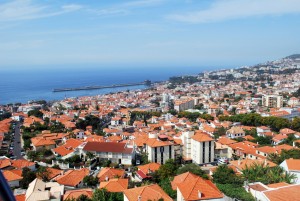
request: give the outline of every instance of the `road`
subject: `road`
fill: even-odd
[[[15,134],[14,146],[13,153],[15,157],[16,155],[16,159],[21,159],[23,158],[21,154],[21,149],[22,149],[21,145],[20,126],[21,126],[20,122],[17,122],[15,128],[15,132],[14,130]]]

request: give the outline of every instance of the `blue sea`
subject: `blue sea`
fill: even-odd
[[[70,97],[89,96],[127,90],[142,89],[146,87],[142,85],[138,86],[124,87],[104,89],[77,91],[59,92],[53,92],[53,88],[68,88],[88,86],[99,85],[109,85],[139,82],[146,80],[157,81],[163,81],[172,76],[185,75],[194,75],[202,72],[206,70],[213,70],[213,68],[198,68],[194,67],[188,68],[173,68],[169,67],[155,68],[135,68],[110,68],[96,67],[58,68],[52,69],[48,67],[46,68],[37,68],[33,69],[29,68],[17,69],[0,69],[0,104],[17,103],[17,102],[26,103],[31,100],[60,100],[66,97]]]

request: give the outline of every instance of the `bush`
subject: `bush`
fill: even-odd
[[[242,187],[232,184],[217,184],[218,189],[223,192],[226,196],[233,198],[235,198],[244,201],[253,201],[255,200],[253,196],[249,193]]]

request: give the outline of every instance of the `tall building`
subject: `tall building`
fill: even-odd
[[[279,95],[263,95],[262,100],[262,105],[266,107],[273,108],[279,108],[283,107],[283,97]]]

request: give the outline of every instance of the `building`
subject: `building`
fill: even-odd
[[[182,151],[183,159],[186,161],[192,161],[197,164],[205,164],[210,163],[214,161],[214,150],[215,146],[214,139],[210,137],[210,135],[203,132],[198,132],[191,131],[187,132],[183,132],[181,136],[182,143],[183,145]]]
[[[263,95],[262,100],[262,105],[266,107],[273,108],[279,108],[283,107],[283,97],[278,95]]]
[[[125,170],[121,169],[116,169],[107,167],[103,167],[105,168],[102,168],[100,172],[98,173],[97,178],[98,178],[100,182],[107,181],[111,180],[109,179],[118,178],[124,178],[125,172]]]
[[[168,140],[168,137],[165,135],[161,135],[157,136],[157,134],[149,134],[149,138],[145,143],[146,148],[146,152],[148,155],[148,160],[155,163],[164,164],[167,160],[172,159],[176,159],[176,157],[180,155],[180,145],[179,145]]]
[[[64,193],[64,186],[59,184],[55,182],[43,182],[43,181],[39,179],[34,179],[29,185],[25,195],[26,199],[26,201],[47,200],[61,200],[61,198]]]
[[[210,163],[214,161],[214,139],[209,136],[208,134],[202,133],[196,133],[191,139],[191,151],[192,161],[197,164],[205,164]]]
[[[83,181],[84,177],[89,175],[89,170],[85,168],[83,168],[79,170],[69,170],[64,174],[60,176],[55,179],[58,184],[59,182],[59,184],[73,188],[78,188],[83,187]]]
[[[236,138],[245,137],[245,131],[240,127],[232,127],[232,128],[226,131],[226,137],[233,139]]]
[[[3,175],[7,181],[9,186],[12,187],[19,187],[20,183],[20,179],[21,180],[23,179],[22,174],[22,170],[4,170],[3,173]]]
[[[156,201],[163,199],[161,200],[168,201],[173,201],[173,199],[166,194],[161,187],[157,184],[151,184],[153,185],[143,186],[141,187],[124,190],[124,201],[141,201],[158,200]]]
[[[85,156],[87,152],[95,153],[93,154],[100,159],[105,159],[109,160],[113,163],[116,163],[126,165],[131,165],[132,163],[132,159],[134,159],[135,153],[133,148],[129,148],[126,143],[118,142],[87,142],[82,151]]]
[[[174,104],[174,110],[178,111],[179,112],[190,109],[193,109],[195,105],[194,101],[195,102],[193,99],[187,99],[185,100],[176,100]]]
[[[300,184],[300,159],[295,159],[289,158],[291,159],[287,159],[280,164],[280,168],[281,167],[287,172],[291,174],[293,174],[297,177],[296,178],[294,181],[295,183]]]
[[[189,172],[187,172],[180,175],[175,176],[174,179],[171,184],[173,189],[173,190],[177,189],[177,201],[194,201],[201,200],[218,201],[222,201],[224,196],[218,189],[210,180],[206,180],[200,177]]]

